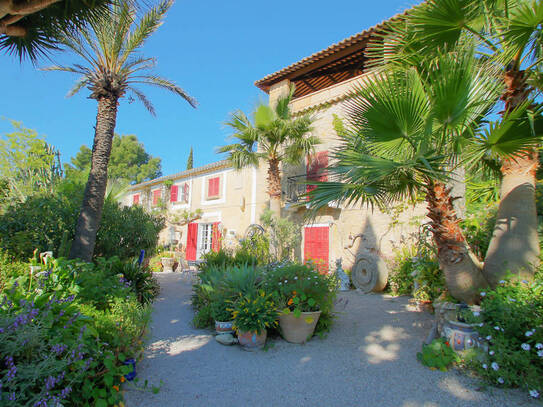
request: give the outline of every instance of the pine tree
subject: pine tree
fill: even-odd
[[[187,161],[187,165],[186,169],[188,170],[193,169],[193,150],[192,145],[190,151],[189,156]]]

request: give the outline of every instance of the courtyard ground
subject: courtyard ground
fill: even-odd
[[[315,337],[305,345],[290,344],[278,338],[270,339],[268,351],[247,352],[236,346],[227,347],[217,343],[211,331],[195,329],[191,324],[193,313],[190,303],[191,287],[190,280],[178,273],[158,273],[162,291],[155,301],[150,336],[143,361],[138,364],[138,375],[141,384],[146,379],[152,384],[164,383],[157,394],[126,386],[126,407],[173,406],[313,406],[446,407],[475,406],[523,406],[542,405],[530,399],[524,392],[485,387],[479,381],[454,370],[447,372],[433,371],[421,365],[416,359],[416,355],[432,324],[432,314],[408,311],[406,297],[396,298],[378,294],[366,295],[351,291],[339,294],[341,310],[330,333],[323,339]]]

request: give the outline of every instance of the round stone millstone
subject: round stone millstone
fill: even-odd
[[[358,256],[352,269],[351,278],[353,285],[365,293],[382,291],[386,285],[388,277],[388,270],[384,261],[378,255],[372,255],[364,254]]]

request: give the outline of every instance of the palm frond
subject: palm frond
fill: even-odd
[[[145,95],[145,94],[138,89],[133,87],[129,87],[129,90],[133,92],[136,96],[143,104],[147,110],[151,113],[152,116],[156,116],[156,112],[153,105]]]
[[[142,83],[151,85],[156,86],[169,91],[176,94],[186,100],[192,107],[197,108],[197,101],[193,98],[181,88],[171,81],[167,79],[153,75],[147,75],[142,77],[142,79],[133,81],[135,83]]]

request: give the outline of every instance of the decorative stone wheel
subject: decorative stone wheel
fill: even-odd
[[[357,256],[355,263],[352,270],[351,277],[353,285],[365,293],[382,291],[386,285],[388,276],[388,270],[385,263],[380,256],[366,253]]]
[[[246,239],[250,239],[254,237],[254,236],[263,235],[265,231],[263,227],[257,224],[253,224],[249,225],[245,233],[245,237]]]

